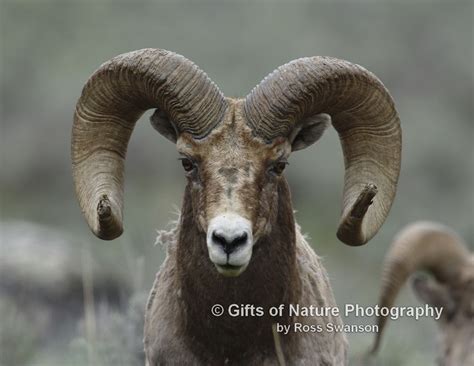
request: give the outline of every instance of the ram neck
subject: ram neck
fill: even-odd
[[[277,219],[270,234],[260,239],[255,245],[251,261],[247,269],[237,278],[226,278],[219,274],[209,259],[204,233],[199,231],[192,216],[191,198],[187,189],[184,198],[181,222],[176,254],[176,263],[182,298],[181,308],[183,323],[183,329],[193,341],[192,348],[215,349],[215,354],[221,352],[223,359],[232,359],[232,355],[255,349],[261,352],[266,349],[273,349],[274,345],[271,327],[274,322],[287,323],[289,319],[268,316],[268,309],[273,306],[297,302],[301,286],[296,265],[295,225],[290,195],[286,181],[279,183],[279,198]],[[211,307],[216,304],[220,304],[226,309],[232,304],[261,307],[266,315],[232,317],[225,314],[219,318],[211,315]]]

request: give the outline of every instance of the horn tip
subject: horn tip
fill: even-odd
[[[103,195],[99,201],[98,205],[97,206],[97,212],[99,220],[99,222],[102,221],[106,220],[112,215],[112,211],[110,201],[107,196],[108,195]]]
[[[94,234],[99,238],[103,240],[112,240],[118,238],[123,232],[123,226],[121,220],[114,214],[112,209],[112,205],[108,196],[104,194],[101,197],[97,205],[97,226],[93,230]]]
[[[349,230],[345,227],[346,223],[345,222],[340,225],[336,235],[338,239],[344,243],[344,244],[355,247],[357,246],[361,246],[367,243],[368,239],[364,239],[360,234],[355,236],[354,232]]]
[[[374,184],[371,183],[366,185],[359,195],[352,207],[350,211],[350,216],[357,219],[362,219],[366,213],[368,209],[373,202],[374,198],[378,192],[378,187]]]
[[[360,246],[365,244],[373,237],[368,235],[362,230],[362,223],[368,209],[372,204],[374,198],[378,192],[378,188],[375,184],[369,183],[362,190],[352,205],[346,216],[342,219],[337,232],[337,238],[349,246]]]

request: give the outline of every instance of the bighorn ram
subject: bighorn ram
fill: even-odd
[[[302,318],[288,316],[272,317],[267,312],[270,307],[289,303],[305,306],[334,307],[335,301],[327,276],[318,256],[311,249],[295,223],[288,184],[282,173],[291,152],[305,148],[318,140],[331,119],[339,135],[344,154],[345,170],[342,215],[337,236],[348,245],[362,245],[372,238],[383,224],[394,198],[399,173],[401,144],[399,119],[388,91],[374,75],[358,65],[328,57],[301,58],[280,67],[267,77],[244,99],[226,99],[203,71],[181,55],[158,49],[145,49],[118,56],[102,65],[89,79],[77,104],[72,135],[73,172],[77,195],[85,217],[94,234],[103,239],[114,239],[122,233],[122,214],[124,163],[128,142],[136,121],[148,108],[157,108],[150,121],[157,131],[176,144],[188,182],[186,188],[175,242],[168,248],[168,255],[158,274],[147,306],[145,318],[145,351],[149,365],[268,365],[277,363],[272,326],[276,322],[287,324],[297,322],[314,324],[341,323],[339,316]],[[281,337],[280,353],[290,365],[342,365],[346,363],[346,340],[343,333],[292,333]],[[234,303],[263,307],[264,316],[233,317],[226,313],[220,317],[211,316],[211,306],[220,303],[225,308]]]
[[[451,230],[443,225],[431,222],[417,222],[403,229],[395,238],[385,260],[384,265],[382,288],[379,303],[380,307],[392,307],[399,291],[410,275],[418,271],[425,270],[435,278],[433,279],[421,276],[415,278],[413,285],[416,294],[422,301],[433,306],[443,308],[442,316],[438,323],[440,331],[440,342],[441,346],[438,364],[442,366],[474,366],[474,255],[468,251],[462,239]],[[379,331],[376,335],[372,353],[378,350],[386,321],[387,317],[379,317],[377,321],[379,326]]]

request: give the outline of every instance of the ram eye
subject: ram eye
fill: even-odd
[[[187,158],[182,158],[180,159],[183,167],[186,172],[191,172],[195,167],[194,163],[189,159]]]
[[[277,175],[281,175],[285,168],[288,163],[289,162],[283,161],[279,161],[281,162],[276,162],[271,169],[271,172]]]

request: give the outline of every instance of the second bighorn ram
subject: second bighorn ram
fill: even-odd
[[[331,120],[339,135],[344,155],[345,171],[342,212],[337,235],[346,245],[363,245],[375,235],[385,220],[395,195],[400,166],[401,138],[399,119],[390,95],[381,82],[364,68],[346,61],[325,57],[300,58],[280,67],[268,76],[243,99],[226,98],[204,73],[189,60],[172,52],[158,49],[144,49],[118,56],[103,64],[88,80],[76,107],[72,138],[73,174],[78,198],[85,217],[94,234],[103,239],[113,239],[122,234],[123,179],[126,150],[135,123],[146,109],[157,108],[150,121],[157,131],[176,144],[188,182],[185,190],[180,219],[173,242],[168,248],[168,255],[158,274],[147,306],[145,318],[145,349],[148,365],[273,365],[283,358],[291,365],[345,365],[347,361],[347,343],[343,333],[291,333],[280,338],[276,352],[272,327],[274,323],[286,324],[303,323],[323,326],[328,323],[341,324],[340,316],[311,317],[288,316],[272,317],[266,312],[273,306],[296,304],[303,306],[334,307],[336,303],[325,271],[295,222],[288,183],[282,174],[291,152],[305,148],[318,140]],[[250,304],[264,309],[264,315],[253,317],[211,316],[211,306],[221,304],[225,309],[231,304]]]
[[[474,254],[469,251],[464,241],[454,231],[442,224],[426,221],[420,221],[407,226],[396,236],[386,257],[383,268],[382,287],[378,306],[389,308],[393,306],[398,293],[410,276],[419,273],[413,282],[413,287],[418,297],[424,302],[432,306],[442,309],[442,314],[437,323],[439,330],[439,351],[437,365],[442,366],[474,366]],[[371,353],[375,354],[379,348],[386,323],[388,317],[378,316],[377,321],[379,331],[376,335]],[[432,276],[428,277],[419,274],[420,271],[425,271]]]

